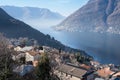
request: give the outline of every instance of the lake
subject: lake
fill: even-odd
[[[100,61],[102,63],[108,64],[109,63],[120,64],[120,35],[115,34],[105,33],[89,32],[73,32],[59,31],[55,31],[53,30],[49,27],[45,28],[47,27],[40,27],[42,28],[38,27],[40,28],[36,28],[40,31],[46,34],[50,34],[52,36],[57,40],[68,46],[75,48],[81,49],[86,51],[87,53],[95,58],[95,60]]]

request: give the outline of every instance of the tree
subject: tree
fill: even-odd
[[[82,53],[77,53],[76,57],[78,62],[82,63],[86,63],[87,62],[86,58],[87,60],[86,56],[81,54]]]
[[[42,53],[41,56],[41,58],[39,62],[38,67],[37,66],[35,73],[36,71],[37,79],[38,80],[60,80],[58,76],[55,74],[53,74],[52,67],[50,65],[50,61],[49,60],[51,59],[49,59],[47,54],[46,53]]]
[[[0,35],[0,80],[8,80],[9,79],[11,75],[12,70],[11,66],[12,68],[12,58],[10,52],[11,51],[7,48],[9,43],[8,39],[6,38],[1,34]]]
[[[45,36],[49,39],[51,39],[51,36],[48,34]]]
[[[27,42],[28,42],[28,38],[24,38],[20,37],[19,40],[21,48],[22,47],[26,46]]]
[[[41,53],[41,58],[39,62],[37,69],[36,67],[36,72],[38,79],[39,80],[51,80],[50,76],[51,77],[50,73],[51,71],[51,69],[48,57],[47,58],[47,54],[43,53],[42,55]]]
[[[81,54],[79,53],[77,53],[76,56],[77,61],[80,62],[81,62]]]

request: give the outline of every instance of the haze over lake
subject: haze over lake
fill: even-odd
[[[41,27],[37,28],[37,29],[46,34],[50,34],[51,36],[56,37],[54,38],[60,41],[64,44],[70,46],[74,48],[76,48],[84,50],[89,54],[93,56],[94,58],[102,63],[110,63],[119,64],[120,57],[119,59],[120,53],[120,35],[116,34],[105,33],[89,32],[73,32],[59,31],[55,31],[53,30],[49,27]]]

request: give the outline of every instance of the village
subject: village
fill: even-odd
[[[25,46],[17,45],[9,45],[8,48],[11,49],[12,49],[18,53],[19,54],[12,54],[12,58],[15,62],[16,60],[23,63],[20,65],[14,65],[13,72],[17,73],[18,75],[23,76],[27,74],[32,72],[38,65],[38,63],[42,55],[46,53],[47,54],[50,61],[50,64],[52,68],[54,74],[56,74],[59,78],[59,80],[120,80],[120,66],[117,66],[113,64],[101,64],[98,62],[92,59],[86,64],[79,62],[76,57],[76,54],[67,52],[53,48],[46,46],[29,46],[23,45]]]

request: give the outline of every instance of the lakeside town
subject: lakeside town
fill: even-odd
[[[11,42],[12,44],[7,45],[7,49],[8,49],[13,52],[10,54],[12,58],[13,61],[16,62],[13,66],[12,64],[12,72],[14,72],[17,76],[18,77],[25,78],[25,80],[37,80],[38,77],[37,76],[38,73],[42,73],[38,71],[37,70],[37,74],[33,71],[35,71],[37,67],[38,70],[41,69],[42,69],[43,73],[42,75],[45,75],[44,71],[46,71],[50,70],[50,74],[54,75],[55,78],[49,80],[119,80],[120,78],[120,67],[118,64],[117,66],[113,64],[102,64],[98,62],[91,58],[84,56],[79,52],[80,53],[71,53],[60,50],[62,49],[57,49],[46,46],[42,46],[36,45],[35,46],[36,42],[35,40],[32,40],[31,45],[25,45],[25,38],[21,38],[22,42],[19,42],[19,40],[11,40]],[[44,65],[44,67],[40,67],[40,66],[43,62]],[[12,80],[13,79],[6,79],[3,80]],[[0,41],[2,43],[4,42],[4,38],[3,41]],[[50,79],[47,79],[43,78],[43,79],[48,80]],[[45,61],[46,61],[49,60],[47,63]],[[0,59],[2,58],[1,56]],[[45,65],[44,62],[46,63]],[[1,65],[0,67],[2,68]],[[42,76],[45,77],[47,76]],[[2,80],[4,79],[0,79],[1,80]],[[23,80],[22,78],[21,80]]]
[[[0,80],[120,80],[120,48],[119,50],[120,44],[120,0],[1,0],[0,3]]]
[[[61,79],[59,80],[116,80],[118,77],[120,80],[120,71],[119,66],[115,66],[114,64],[109,64],[103,65],[96,61],[90,61],[90,64],[88,65],[79,63],[75,58],[75,55],[73,54],[71,54],[63,52],[59,53],[59,50],[55,49],[45,46],[44,45],[42,50],[39,50],[41,51],[39,52],[44,54],[44,52],[48,53],[49,56],[51,60],[51,63],[53,66],[54,73]],[[21,48],[18,46],[14,49],[17,51],[21,51],[26,52],[23,54],[27,56],[24,57],[26,58],[26,62],[32,61],[33,63],[33,67],[36,67],[38,63],[39,59],[41,55],[39,54],[37,54],[36,50],[35,53],[31,53],[29,51],[34,47],[30,46],[27,46],[23,48]],[[18,55],[15,56],[18,58],[20,58],[20,55],[21,55],[22,58],[22,53]],[[20,72],[20,71],[18,70],[13,70],[16,72]],[[23,73],[24,75],[28,73],[30,71]],[[23,67],[23,70],[21,72],[25,69]]]

